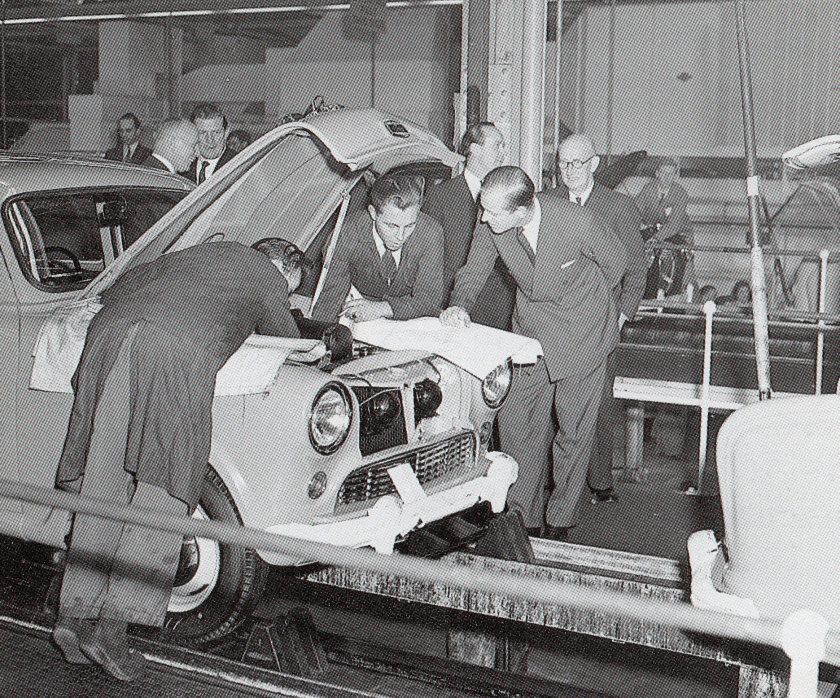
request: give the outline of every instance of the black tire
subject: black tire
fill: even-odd
[[[259,600],[263,592],[269,567],[253,549],[224,544],[217,544],[220,559],[217,578],[210,594],[201,604],[185,612],[169,612],[163,628],[166,638],[185,645],[202,645],[220,639],[235,629],[242,623]],[[241,519],[228,489],[216,471],[208,465],[199,502],[200,509],[212,520],[242,524]],[[190,577],[182,555],[182,561],[173,591],[173,600],[184,583],[184,577]],[[185,538],[185,548],[192,541]]]

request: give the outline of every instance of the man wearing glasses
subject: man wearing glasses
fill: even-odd
[[[613,231],[590,211],[550,192],[535,194],[534,184],[519,167],[503,166],[488,173],[481,186],[482,222],[476,229],[467,262],[457,274],[449,308],[441,314],[441,323],[452,326],[470,325],[469,313],[495,262],[500,256],[517,283],[517,294],[513,317],[513,331],[539,340],[545,355],[535,365],[519,367],[499,417],[500,447],[519,462],[519,478],[511,488],[508,500],[512,508],[521,512],[526,527],[536,535],[544,521],[543,536],[565,541],[576,521],[580,497],[584,489],[608,357],[617,343],[619,334],[613,289],[619,284],[625,270],[626,252]],[[548,482],[553,482],[553,489],[546,507],[543,493]]]
[[[100,295],[103,306],[91,322],[79,365],[72,379],[75,398],[55,486],[118,504],[127,504],[175,515],[192,514],[197,504],[210,453],[212,409],[216,373],[251,333],[296,337],[300,334],[291,315],[288,296],[296,288],[308,263],[297,248],[286,241],[275,238],[259,241],[255,249],[233,242],[209,242],[173,252],[129,270]],[[127,648],[127,624],[162,626],[179,560],[182,536],[79,514],[75,515],[53,637],[69,663],[99,663],[111,676],[126,681],[137,679],[144,671],[144,656]]]
[[[607,188],[593,179],[600,162],[591,139],[581,134],[574,134],[565,139],[558,148],[557,163],[562,182],[555,192],[577,205],[587,208],[606,223],[624,245],[627,260],[621,281],[614,292],[618,313],[617,322],[620,331],[626,321],[634,318],[645,289],[647,266],[643,239],[640,232],[641,216],[631,198]],[[615,352],[608,356],[606,377],[599,415],[595,441],[589,466],[588,483],[592,494],[591,503],[604,503],[616,501],[613,487],[612,470],[613,432],[617,409],[612,392],[615,375]]]

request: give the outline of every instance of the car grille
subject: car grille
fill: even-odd
[[[389,459],[359,468],[350,473],[339,490],[337,502],[338,506],[373,500],[397,491],[388,473],[388,469],[401,463],[409,463],[416,475],[421,485],[430,483],[452,471],[472,465],[475,453],[475,441],[472,432],[466,432],[448,440],[432,444],[421,449],[396,455]]]

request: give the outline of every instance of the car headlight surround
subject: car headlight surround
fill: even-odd
[[[499,407],[505,400],[510,390],[513,372],[512,369],[512,363],[509,358],[505,363],[501,364],[494,369],[486,376],[482,382],[482,395],[484,400],[488,407],[495,409]]]
[[[309,434],[311,443],[317,452],[323,455],[327,455],[336,451],[344,441],[349,433],[353,414],[352,401],[349,391],[343,384],[331,382],[321,388],[315,398],[310,409],[309,426]]]

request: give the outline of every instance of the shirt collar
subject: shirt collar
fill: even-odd
[[[587,190],[583,192],[578,194],[574,194],[569,190],[569,200],[573,203],[577,203],[577,198],[581,199],[581,205],[585,205],[591,195],[595,183],[591,183]]]
[[[372,233],[375,245],[377,249],[380,258],[384,255],[386,248],[382,240],[376,231],[375,224],[372,227]],[[399,267],[402,248],[392,251],[396,266]]]
[[[465,168],[463,174],[471,195],[474,201],[477,202],[481,187],[481,180],[467,168]]]
[[[526,224],[522,226],[522,233],[531,246],[536,255],[537,248],[538,236],[541,219],[541,208],[538,200],[534,199],[534,214],[531,220]]]
[[[157,153],[152,152],[152,156],[159,160],[166,168],[169,172],[174,173],[176,172],[174,165],[166,158]]]

